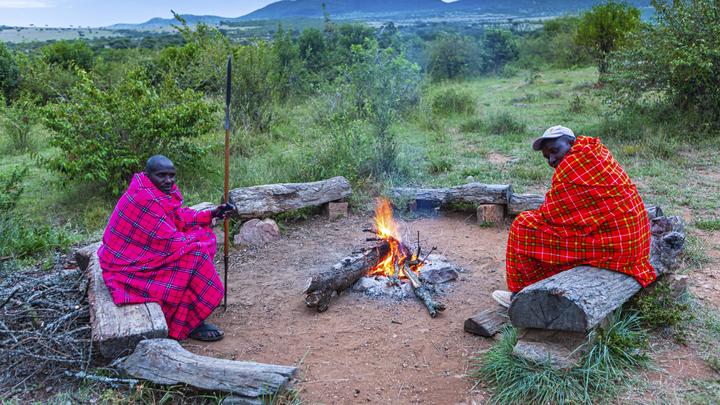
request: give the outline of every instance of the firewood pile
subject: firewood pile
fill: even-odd
[[[8,397],[28,386],[40,386],[46,382],[54,383],[68,372],[79,372],[87,369],[91,358],[91,331],[87,298],[87,279],[79,269],[56,271],[29,276],[26,272],[15,272],[3,275],[0,287],[0,397]]]

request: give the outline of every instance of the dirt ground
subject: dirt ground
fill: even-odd
[[[391,403],[458,404],[485,403],[490,394],[467,377],[474,356],[490,347],[495,341],[463,332],[463,321],[478,311],[495,306],[490,296],[491,290],[504,288],[504,256],[508,229],[477,226],[475,217],[464,214],[444,214],[437,218],[413,220],[404,224],[412,235],[419,229],[424,247],[437,246],[438,251],[465,270],[440,298],[449,308],[435,319],[430,318],[424,306],[414,298],[398,301],[366,297],[360,293],[347,291],[334,298],[328,311],[320,314],[305,307],[302,290],[309,275],[328,268],[351,252],[367,245],[362,229],[371,225],[371,216],[354,216],[334,221],[316,217],[282,230],[282,239],[259,249],[234,251],[229,276],[229,303],[227,312],[217,311],[210,319],[225,330],[226,338],[220,342],[205,344],[187,340],[184,346],[199,354],[239,360],[299,366],[301,371],[296,386],[304,403],[311,404]],[[655,372],[647,373],[650,385],[664,383],[670,374],[674,380],[712,376],[712,372],[697,354],[689,349],[683,351],[682,359],[677,358],[677,352],[660,350]]]

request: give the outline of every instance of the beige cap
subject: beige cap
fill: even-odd
[[[567,136],[572,137],[574,140],[576,137],[572,130],[566,127],[560,125],[556,125],[549,128],[545,131],[543,135],[535,140],[532,145],[533,150],[537,151],[541,149],[542,142],[548,139],[556,139],[562,136]]]

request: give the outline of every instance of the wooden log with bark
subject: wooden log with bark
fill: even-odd
[[[421,282],[416,274],[406,266],[404,272],[409,280],[415,294],[423,303],[426,307],[431,317],[435,318],[438,314],[446,309],[445,305],[433,299],[432,292],[427,285]]]
[[[131,353],[139,342],[144,339],[163,338],[168,336],[168,328],[163,313],[158,303],[135,304],[119,306],[115,305],[102,277],[102,272],[97,254],[100,243],[96,243],[76,251],[76,260],[82,270],[86,272],[89,279],[88,292],[88,299],[90,311],[90,320],[92,328],[92,339],[102,356],[109,358],[114,358]]]
[[[157,384],[166,385],[186,384],[203,390],[233,393],[233,398],[243,404],[263,404],[283,391],[297,372],[296,367],[227,360],[196,355],[186,350],[176,341],[169,339],[152,339],[140,342],[132,354],[115,365],[118,369],[129,376],[148,380]]]
[[[343,199],[348,197],[353,193],[350,184],[344,177],[339,176],[330,179],[307,183],[294,183],[263,185],[233,189],[229,193],[229,200],[236,205],[239,217],[243,219],[257,218],[288,211],[295,210],[311,206],[319,206],[326,203]]]
[[[502,327],[508,323],[507,311],[504,308],[498,307],[496,308],[484,310],[468,319],[464,322],[464,330],[469,333],[485,337],[492,337],[502,329]]]
[[[449,188],[430,189],[428,188],[394,188],[390,191],[392,196],[398,198],[431,202],[441,205],[445,205],[454,203],[477,204],[507,204],[509,194],[511,194],[511,185],[498,185],[475,183],[477,182]]]
[[[367,271],[389,252],[389,243],[383,242],[371,249],[366,250],[361,253],[347,257],[336,264],[329,270],[315,274],[307,280],[306,285],[303,291],[306,295],[305,301],[307,306],[311,308],[316,308],[318,312],[322,312],[328,309],[329,303],[333,292],[340,292],[352,286],[357,280],[366,275]]]
[[[545,329],[578,332],[586,332],[592,329],[641,289],[640,284],[632,277],[621,273],[588,266],[580,266],[555,275],[525,288],[513,299],[509,312],[511,322],[515,327]],[[658,217],[651,220],[651,244],[650,261],[658,276],[675,268],[677,258],[683,249],[685,236],[682,221],[676,217]]]

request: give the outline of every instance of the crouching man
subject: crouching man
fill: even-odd
[[[179,340],[190,338],[206,341],[221,340],[225,333],[205,320],[220,303],[224,293],[224,288],[214,267],[213,258],[216,251],[216,239],[210,227],[213,218],[224,218],[234,210],[231,204],[223,204],[212,210],[200,211],[182,207],[183,197],[175,183],[176,171],[172,162],[164,156],[156,155],[147,160],[145,171],[134,175],[127,190],[119,200],[109,220],[98,254],[104,280],[116,305],[157,302],[161,307],[168,325],[170,337]]]
[[[650,242],[649,221],[645,207],[634,184],[609,151],[597,138],[577,136],[570,129],[554,125],[532,144],[534,150],[541,151],[551,167],[555,168],[550,189],[543,204],[536,210],[522,212],[514,221],[510,230],[506,255],[506,280],[510,291],[496,291],[492,293],[494,299],[503,306],[509,306],[514,295],[525,287],[558,273],[580,265],[589,265],[628,274],[633,277],[644,287],[656,279],[655,271],[649,262]]]

